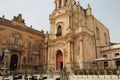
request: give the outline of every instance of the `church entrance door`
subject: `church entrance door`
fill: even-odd
[[[63,68],[63,53],[59,50],[56,55],[56,70],[58,70]]]
[[[11,57],[10,68],[10,70],[16,70],[17,68],[18,60],[18,56],[15,54],[14,53]]]

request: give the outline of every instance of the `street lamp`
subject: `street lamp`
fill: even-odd
[[[3,57],[4,64],[3,71],[3,75],[2,80],[4,80],[5,75],[6,73],[7,67],[6,63],[7,65],[7,58],[9,51],[8,49],[5,49],[4,54],[4,59]]]

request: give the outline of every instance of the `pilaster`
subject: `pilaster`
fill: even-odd
[[[71,36],[69,36],[67,42],[67,62],[66,60],[67,64],[67,66],[66,64],[67,68],[69,68],[69,71],[73,63],[73,40]]]
[[[79,55],[79,61],[78,61],[81,69],[83,69],[84,65],[83,63],[84,55],[84,49],[83,42],[84,38],[82,34],[80,37],[79,35],[79,42],[80,48],[79,53],[80,57]]]

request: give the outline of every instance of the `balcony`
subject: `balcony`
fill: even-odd
[[[9,49],[9,50],[22,51],[24,50],[24,46],[22,45],[16,45],[12,43],[11,44],[10,43],[8,47]]]

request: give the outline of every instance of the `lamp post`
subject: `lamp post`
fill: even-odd
[[[6,63],[7,65],[7,58],[9,50],[8,52],[7,48],[4,52],[4,59],[3,57],[4,62],[3,73],[3,75],[2,80],[4,80],[5,75],[6,73],[7,67]]]

